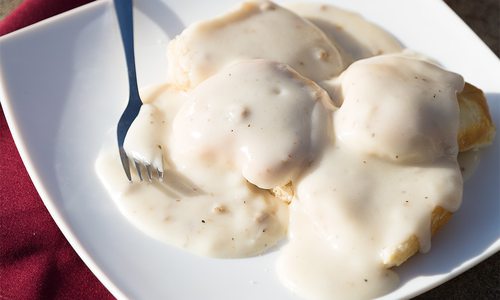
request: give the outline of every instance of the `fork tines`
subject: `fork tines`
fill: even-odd
[[[120,148],[119,151],[122,164],[127,177],[130,182],[132,182],[132,177],[130,164],[130,160],[132,160],[134,164],[136,174],[140,181],[144,181],[144,170],[146,174],[148,182],[152,182],[154,177],[158,176],[157,177],[160,182],[164,180],[163,161],[163,152],[161,159],[161,165],[154,167],[151,163],[142,161],[136,158],[129,158],[126,152],[123,148]]]

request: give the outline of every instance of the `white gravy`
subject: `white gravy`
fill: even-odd
[[[202,81],[236,60],[258,58],[273,60],[288,64],[304,76],[316,81],[324,80],[337,75],[344,69],[344,63],[336,45],[326,37],[324,33],[306,20],[286,9],[267,1],[249,1],[242,4],[235,10],[222,16],[193,24],[169,44],[167,53],[169,62],[168,70],[169,80],[184,88],[194,87]]]
[[[310,21],[324,32],[330,40],[334,42],[339,49],[344,59],[344,64],[349,64],[355,61],[377,55],[401,52],[404,49],[395,37],[377,25],[370,22],[357,13],[341,9],[335,6],[316,3],[292,3],[284,6],[287,8]]]
[[[289,241],[281,250],[277,268],[280,280],[295,293],[307,299],[366,299],[383,295],[398,286],[398,275],[389,268],[388,257],[411,236],[417,236],[421,253],[430,250],[430,215],[437,206],[453,213],[460,206],[462,194],[462,176],[457,162],[459,110],[456,95],[464,86],[462,77],[419,58],[401,54],[382,55],[354,62],[359,59],[402,50],[398,42],[386,32],[358,15],[325,5],[305,4],[290,6],[294,12],[304,15],[310,22],[288,10],[270,2],[247,2],[228,14],[190,26],[169,45],[168,83],[153,89],[143,97],[145,104],[127,136],[125,148],[134,156],[159,165],[164,154],[165,182],[129,183],[124,175],[115,149],[102,151],[96,163],[97,173],[124,215],[148,235],[196,254],[215,257],[245,257],[261,253],[288,235]],[[290,206],[272,196],[268,189],[289,183],[293,184],[295,195]],[[327,86],[328,93],[318,85]]]
[[[250,182],[263,189],[268,189],[285,184],[296,179],[298,175],[316,155],[326,136],[328,116],[323,104],[330,101],[326,92],[285,65],[262,60],[239,61],[203,82],[194,89],[174,120],[172,137],[170,143],[173,161],[186,161],[195,174],[200,165],[219,166],[223,168],[233,167],[241,171],[243,176]]]
[[[457,158],[464,181],[466,181],[470,179],[476,170],[479,164],[481,155],[480,156],[481,150],[476,149],[472,149],[464,152],[460,152]]]
[[[397,275],[386,269],[385,262],[390,254],[413,235],[418,238],[421,252],[427,252],[430,247],[430,219],[433,208],[440,206],[453,213],[460,206],[462,193],[462,179],[457,161],[458,106],[455,93],[463,88],[463,79],[458,75],[447,72],[430,63],[395,55],[378,57],[355,63],[341,75],[340,84],[343,105],[333,115],[336,141],[326,148],[322,156],[297,183],[297,197],[292,202],[290,213],[289,242],[282,251],[278,270],[280,277],[296,293],[309,299],[331,299],[331,295],[343,299],[364,299],[382,295],[397,285]],[[427,128],[428,122],[432,123],[432,129]],[[434,99],[434,92],[441,94]]]
[[[123,175],[123,171],[115,149],[103,151],[100,155],[96,165],[98,174],[124,215],[139,228],[152,237],[200,255],[216,257],[244,257],[258,254],[274,245],[286,235],[288,211],[285,204],[275,199],[268,191],[258,189],[247,181],[241,174],[241,170],[227,165],[217,166],[217,159],[208,159],[202,149],[208,149],[209,145],[198,144],[200,151],[191,155],[181,155],[182,149],[174,149],[169,141],[179,139],[172,135],[174,118],[182,118],[178,112],[181,104],[187,104],[192,98],[182,92],[174,91],[170,85],[164,85],[156,88],[143,97],[148,104],[144,105],[139,117],[138,125],[131,128],[126,140],[128,152],[136,154],[143,149],[142,141],[149,141],[148,135],[159,132],[157,144],[166,145],[163,153],[166,157],[165,182],[139,183],[136,177],[134,183],[129,183]],[[234,124],[228,119],[226,126],[228,136],[233,135],[230,130]],[[253,124],[259,128],[268,125],[259,123],[252,118]],[[152,105],[155,111],[155,120],[150,122]],[[188,128],[180,128],[187,138],[190,133]],[[310,102],[314,105],[316,99],[312,89]],[[142,156],[150,160],[146,155],[152,152],[144,152]],[[202,164],[189,161],[191,159]],[[269,89],[262,86],[263,90]],[[174,131],[174,135],[180,135]]]

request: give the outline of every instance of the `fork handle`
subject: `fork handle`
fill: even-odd
[[[132,0],[114,0],[115,9],[117,16],[123,44],[124,48],[128,73],[129,87],[130,97],[129,102],[136,102],[134,103],[128,103],[134,105],[143,105],[139,97],[136,72],[134,53],[134,45],[133,22],[133,4]]]

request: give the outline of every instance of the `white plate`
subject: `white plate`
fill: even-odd
[[[115,17],[111,1],[99,1],[0,38],[1,100],[8,122],[28,171],[51,214],[72,245],[88,266],[114,295],[120,298],[149,299],[296,299],[278,281],[274,272],[275,251],[255,258],[224,260],[197,257],[151,239],[141,233],[122,217],[96,177],[94,170],[94,160],[109,131],[116,123],[127,98],[126,71]],[[410,297],[423,292],[463,272],[500,249],[500,146],[498,137],[494,145],[486,150],[476,175],[466,184],[463,207],[433,242],[433,249],[429,254],[417,256],[400,268],[401,286],[387,297]],[[462,74],[467,80],[483,89],[488,97],[495,124],[500,124],[500,61],[443,2],[434,0],[418,1],[336,1],[332,2],[356,10],[386,28],[409,47],[434,57],[450,69]],[[225,11],[234,1],[162,1],[136,0],[136,50],[140,86],[158,83],[165,79],[166,68],[165,49],[167,42],[187,24]]]

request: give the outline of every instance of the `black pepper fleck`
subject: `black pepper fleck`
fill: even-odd
[[[201,220],[202,223],[206,223],[206,221],[205,220]]]

